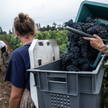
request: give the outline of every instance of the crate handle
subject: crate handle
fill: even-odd
[[[39,67],[42,63],[42,60],[40,58],[38,61],[38,62]]]
[[[36,87],[40,87],[40,83],[38,82],[39,80],[39,73],[38,72],[34,74],[34,76],[35,84],[32,86]],[[36,78],[36,76],[37,76],[37,77]]]
[[[57,83],[55,82],[60,83],[66,83],[66,78],[54,77],[48,77],[50,83],[51,82],[54,82]]]

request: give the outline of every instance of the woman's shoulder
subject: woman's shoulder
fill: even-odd
[[[16,54],[15,55],[19,53],[20,53],[21,49],[23,48],[21,47],[20,47],[16,49],[12,52],[12,54]]]
[[[20,47],[16,49],[12,52],[11,58],[14,59],[16,59],[21,58],[19,59],[27,57],[28,55],[28,50],[29,46],[24,46]]]
[[[24,50],[28,50],[29,47],[27,46],[24,46],[20,47],[14,50],[12,53],[16,53],[14,54],[24,52]]]

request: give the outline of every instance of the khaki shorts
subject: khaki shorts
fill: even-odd
[[[29,90],[25,88],[25,89],[23,93],[22,98],[20,103],[20,107],[18,108],[34,108],[34,103],[31,98],[31,95]]]

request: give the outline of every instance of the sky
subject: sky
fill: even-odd
[[[14,18],[17,17],[20,12],[24,12],[22,13],[27,14],[36,22],[34,23],[40,23],[41,27],[49,25],[52,26],[52,25],[54,21],[57,25],[61,24],[61,25],[65,22],[66,22],[71,19],[73,19],[74,22],[76,17],[76,16],[79,9],[80,5],[84,0],[0,0],[0,27],[2,27],[2,30],[7,32],[8,33],[10,28],[11,30],[13,26],[13,24]],[[97,2],[106,3],[108,4],[108,0],[90,0],[88,1],[93,1]]]

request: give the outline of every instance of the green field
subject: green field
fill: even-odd
[[[66,30],[62,30],[58,32],[56,30],[54,31],[50,31],[40,32],[36,33],[36,34],[34,38],[37,39],[42,40],[51,39],[55,39],[58,45],[60,50],[60,54],[64,54],[66,51],[66,45],[68,41],[67,39],[67,35],[66,37],[68,31]],[[7,34],[3,36],[7,39],[7,40],[13,49],[14,50],[17,48],[22,46],[22,44],[19,39],[15,37],[15,34]]]

